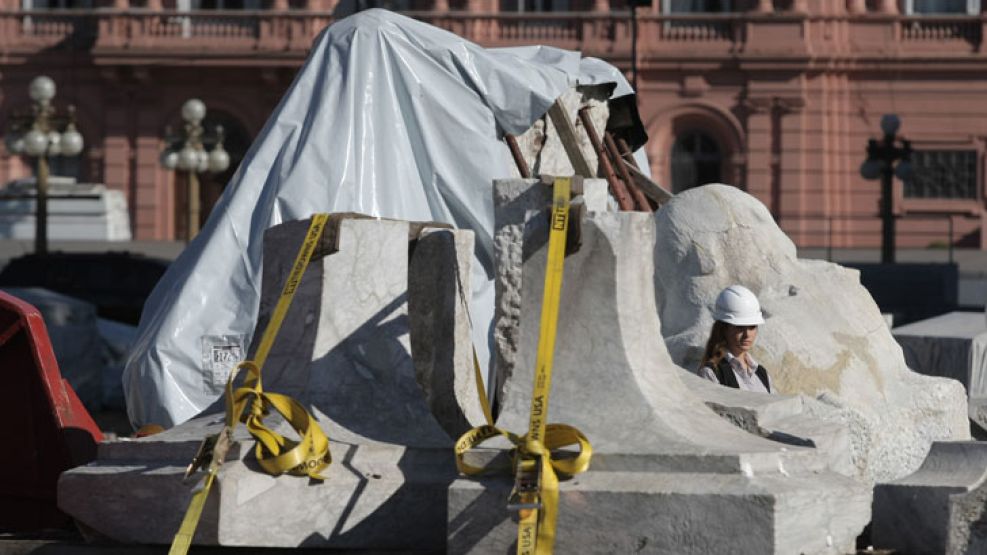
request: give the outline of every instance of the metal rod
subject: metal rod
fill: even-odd
[[[895,224],[893,210],[893,170],[891,166],[891,160],[885,160],[885,167],[882,172],[882,191],[881,206],[882,228],[881,261],[884,264],[893,264],[895,261]]]
[[[505,141],[508,145],[517,167],[522,178],[531,178],[530,170],[521,152],[515,136],[510,134],[505,134]]]
[[[631,15],[631,58],[632,86],[635,94],[638,94],[638,69],[637,58],[638,60],[637,46],[638,24],[636,14],[636,3],[632,0],[630,7]]]
[[[833,260],[832,251],[833,253],[833,217],[829,216],[826,221],[827,221],[827,261],[832,262]]]
[[[648,213],[653,212],[652,207],[643,193],[636,185],[626,167],[623,163],[616,144],[610,132],[604,132],[604,142],[608,154],[613,160],[613,164],[616,168],[618,175],[624,182],[631,193],[639,210]]]
[[[636,168],[640,170],[640,167],[632,152],[630,147],[626,140],[622,138],[617,138],[617,143],[620,148],[621,154],[625,160]]]
[[[200,207],[199,190],[199,181],[196,170],[193,169],[189,171],[188,196],[188,214],[187,241],[191,241],[199,232]]]
[[[579,110],[579,116],[592,146],[598,157],[599,164],[610,187],[611,192],[615,198],[621,211],[634,211],[634,203],[627,189],[624,185],[617,177],[607,155],[606,150],[603,146],[589,116],[589,107],[585,107]]]
[[[47,216],[48,212],[47,205],[49,169],[46,154],[42,153],[38,158],[36,185],[36,220],[35,243],[35,254],[40,255],[46,255],[48,251],[47,226]]]
[[[948,231],[949,235],[948,240],[948,261],[951,265],[954,261],[954,247],[953,238],[954,236],[953,219],[952,215],[947,215],[948,221]]]

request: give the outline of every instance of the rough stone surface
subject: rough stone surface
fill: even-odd
[[[922,374],[952,378],[963,384],[970,398],[987,397],[987,324],[982,313],[953,312],[893,329],[892,334],[901,347],[908,367]]]
[[[260,470],[252,455],[251,442],[242,426],[236,430],[243,442],[221,469],[195,542],[202,544],[290,547],[296,546],[439,551],[445,549],[446,492],[455,475],[450,437],[432,414],[430,405],[419,385],[409,341],[409,222],[349,218],[339,223],[338,233],[328,230],[298,286],[297,293],[263,371],[265,390],[292,395],[311,411],[330,438],[334,462],[324,473],[328,479],[321,483],[290,476],[271,477]],[[124,542],[169,543],[176,530],[195,484],[183,484],[180,476],[201,438],[221,427],[222,414],[208,414],[146,440],[104,445],[96,463],[63,474],[58,498],[61,508],[96,532]],[[306,220],[272,228],[265,238],[265,263],[257,337],[259,341],[308,225]],[[450,270],[471,250],[467,236],[441,231],[426,231],[415,256],[422,257],[415,266],[443,265]],[[452,359],[429,366],[429,384],[460,384],[438,374],[458,368]],[[455,306],[436,289],[429,297],[446,310]],[[152,507],[138,519],[132,518],[135,506]],[[270,422],[289,434],[286,424],[273,415]],[[438,344],[435,351],[454,355],[459,351]]]
[[[969,401],[969,415],[972,425],[972,431],[975,435],[975,439],[982,440],[987,439],[987,398],[971,398]]]
[[[874,516],[872,537],[875,547],[893,549],[903,553],[939,553],[951,555],[987,553],[987,442],[935,442],[919,470],[913,474],[893,482],[876,485],[874,495]]]
[[[857,475],[867,481],[888,480],[909,474],[919,466],[934,439],[969,439],[965,392],[957,381],[923,376],[909,370],[875,303],[859,282],[859,273],[824,261],[798,260],[794,245],[777,226],[766,208],[757,200],[732,186],[708,185],[679,194],[656,213],[655,285],[665,340],[673,360],[690,371],[696,369],[712,323],[710,310],[717,294],[729,284],[742,283],[759,296],[766,318],[753,354],[770,372],[779,393],[808,395],[829,406],[822,411],[849,428]]]
[[[795,553],[838,553],[848,548],[869,518],[869,491],[854,481],[827,470],[827,461],[812,448],[774,442],[745,432],[720,417],[689,390],[661,341],[653,288],[650,252],[655,240],[652,216],[640,213],[588,212],[578,227],[582,246],[566,259],[548,420],[577,426],[593,443],[594,456],[590,471],[562,484],[557,552],[620,552],[695,553],[720,552]],[[548,190],[519,181],[496,183],[497,314],[494,334],[501,380],[498,426],[522,434],[527,427],[546,255]],[[483,553],[509,550],[516,532],[504,503],[511,477],[455,482],[449,490],[449,551]]]
[[[842,475],[854,477],[858,474],[854,465],[854,449],[849,428],[840,418],[838,409],[804,395],[771,395],[723,387],[691,373],[683,373],[680,377],[687,387],[719,415],[746,431],[777,442],[799,446],[812,446],[824,461],[827,468]]]
[[[473,234],[469,231],[433,228],[424,230],[414,247],[409,269],[409,316],[411,348],[418,381],[424,392],[432,414],[450,437],[457,437],[471,428],[485,422],[477,392],[469,310],[471,268],[473,248]]]
[[[517,137],[518,145],[533,176],[542,175],[574,175],[573,167],[559,137],[551,118],[545,115],[534,123],[530,129]],[[598,166],[598,156],[589,141],[588,137],[578,116],[579,109],[585,106],[590,108],[590,117],[601,139],[609,116],[607,100],[609,95],[609,86],[590,86],[567,90],[560,98],[576,130],[580,148],[590,167],[595,170]],[[516,177],[520,177],[515,167],[513,172]]]

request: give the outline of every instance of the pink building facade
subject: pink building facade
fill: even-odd
[[[799,247],[876,247],[880,244],[879,183],[860,177],[867,139],[879,137],[882,114],[895,112],[902,121],[901,134],[913,143],[915,178],[894,184],[899,247],[960,246],[985,249],[987,128],[987,2],[976,0],[653,0],[650,6],[637,8],[637,61],[632,65],[631,14],[621,0],[397,0],[376,4],[398,10],[487,46],[547,44],[602,58],[637,76],[641,115],[651,138],[647,147],[655,179],[677,191],[706,182],[731,183],[760,198]],[[159,161],[169,129],[181,128],[180,107],[187,98],[200,97],[210,109],[206,124],[222,123],[227,132],[226,148],[237,163],[290,83],[318,32],[353,6],[331,0],[79,0],[0,0],[0,127],[6,129],[13,115],[29,108],[27,85],[36,74],[48,74],[59,85],[55,106],[76,105],[78,126],[88,143],[80,159],[56,161],[55,171],[124,191],[129,199],[134,238],[164,240],[184,237],[185,176],[163,168]],[[0,149],[0,183],[31,174],[30,160]],[[220,193],[232,170],[202,179],[203,218]]]

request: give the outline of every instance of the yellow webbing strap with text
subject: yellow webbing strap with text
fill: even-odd
[[[584,471],[589,467],[592,451],[590,443],[582,433],[568,425],[546,423],[563,274],[566,236],[568,225],[571,178],[556,178],[553,189],[553,207],[549,237],[548,254],[534,383],[528,432],[522,437],[489,424],[472,429],[459,438],[455,447],[457,468],[465,475],[482,474],[486,469],[465,463],[465,453],[492,437],[506,437],[515,447],[513,462],[516,473],[537,476],[536,488],[519,490],[517,481],[511,497],[520,508],[517,549],[518,555],[546,555],[553,552],[558,504],[558,474],[571,476]],[[554,458],[552,451],[574,445],[579,447],[579,452],[574,458]]]
[[[256,439],[255,454],[260,466],[271,475],[286,473],[320,480],[324,479],[319,473],[330,464],[329,440],[315,420],[300,403],[285,395],[263,392],[261,380],[261,371],[312,255],[322,236],[328,220],[328,214],[315,214],[312,218],[308,231],[284,286],[270,321],[266,327],[253,360],[243,361],[232,371],[227,383],[225,401],[226,411],[224,428],[218,435],[207,438],[190,468],[190,472],[206,461],[200,459],[200,455],[209,457],[207,474],[194,493],[178,533],[174,537],[169,555],[184,555],[189,549],[206,500],[219,469],[232,442],[233,430],[238,420],[244,422],[251,435]],[[272,408],[280,413],[299,435],[298,441],[286,438],[264,425],[263,418]],[[242,386],[234,388],[234,380],[241,369],[246,370],[246,377]]]

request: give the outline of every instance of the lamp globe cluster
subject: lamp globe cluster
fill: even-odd
[[[51,103],[55,96],[56,88],[54,81],[46,76],[38,76],[30,83],[28,91],[30,97],[34,102],[34,115],[28,131],[22,132],[18,129],[10,129],[4,139],[9,152],[35,157],[48,156],[75,156],[80,154],[84,147],[84,140],[74,124],[74,109],[69,107],[67,119],[63,131],[58,131],[55,121],[55,116]]]
[[[217,173],[225,171],[230,166],[230,158],[223,146],[224,130],[218,124],[215,128],[215,141],[212,149],[207,151],[203,143],[203,136],[205,131],[202,126],[207,110],[205,105],[201,100],[193,98],[185,102],[181,110],[182,117],[185,122],[184,133],[178,139],[180,146],[168,148],[162,153],[160,161],[163,167],[170,170],[178,170],[199,173],[212,172]]]

